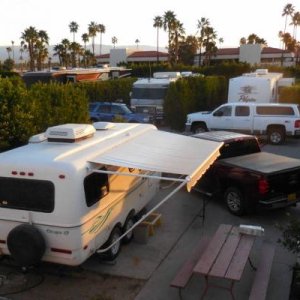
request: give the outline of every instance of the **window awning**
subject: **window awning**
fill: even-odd
[[[178,134],[157,130],[154,126],[151,129],[124,142],[106,151],[88,162],[91,163],[124,167],[177,175],[184,175],[188,190],[189,192],[199,179],[219,155],[219,149],[223,143],[203,140]],[[162,174],[161,179],[164,178]]]

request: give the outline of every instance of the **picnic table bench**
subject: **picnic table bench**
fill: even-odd
[[[181,290],[185,288],[193,274],[198,274],[203,276],[205,280],[205,287],[200,299],[204,298],[210,286],[218,287],[229,290],[233,299],[235,299],[233,291],[234,284],[241,279],[247,262],[248,260],[252,268],[256,270],[255,276],[250,294],[250,300],[265,299],[267,291],[275,249],[273,245],[264,242],[261,250],[259,264],[255,269],[250,261],[250,253],[255,240],[255,236],[246,234],[241,234],[236,226],[221,224],[212,238],[203,237],[193,253],[180,269],[173,280],[170,285],[179,289],[179,295],[182,300]],[[214,278],[227,279],[230,283],[229,286],[211,284],[209,279]]]

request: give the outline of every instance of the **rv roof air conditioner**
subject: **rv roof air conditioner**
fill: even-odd
[[[97,130],[107,130],[112,128],[115,127],[115,124],[110,122],[96,122],[94,123],[93,124],[94,128]]]
[[[48,142],[57,142],[72,143],[85,139],[89,138],[93,136],[96,130],[95,130],[94,126],[87,124],[66,124],[64,125],[60,125],[52,127],[49,127],[46,132],[45,135],[48,140]]]

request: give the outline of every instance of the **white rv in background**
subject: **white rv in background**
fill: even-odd
[[[283,78],[283,73],[269,73],[267,69],[258,69],[252,73],[246,73],[241,76],[229,79],[228,102],[245,102],[268,103],[274,103],[278,102],[279,90],[280,86],[289,86],[295,83],[295,78]]]
[[[153,74],[153,78],[142,78],[133,83],[130,106],[131,106],[132,110],[138,113],[146,113],[152,116],[154,120],[158,123],[162,121],[164,117],[163,110],[163,103],[170,83],[175,82],[178,78],[182,77],[180,72],[157,72]]]

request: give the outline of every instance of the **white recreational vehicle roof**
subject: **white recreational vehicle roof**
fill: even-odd
[[[90,138],[75,140],[71,143],[41,139],[37,142],[5,152],[0,154],[0,161],[2,172],[1,176],[11,176],[10,170],[21,169],[29,169],[38,174],[37,170],[43,170],[42,174],[47,174],[47,168],[51,168],[52,172],[56,168],[69,170],[83,166],[89,165],[89,170],[94,168],[98,170],[97,165],[109,165],[132,168],[136,168],[144,170],[173,174],[180,174],[186,176],[182,181],[187,183],[188,191],[194,185],[201,176],[217,157],[222,143],[202,140],[177,134],[157,130],[155,126],[148,124],[115,123],[114,126],[101,126],[109,129],[96,130],[92,137],[91,130],[86,131]],[[80,125],[76,124],[69,124],[67,125],[53,127],[48,130],[48,133],[55,131],[58,135],[60,130],[65,131],[74,127],[76,132],[80,132]],[[87,127],[86,124],[80,124],[85,131]],[[95,128],[101,128],[100,124],[95,123]]]

